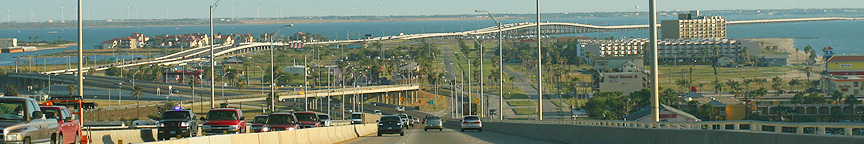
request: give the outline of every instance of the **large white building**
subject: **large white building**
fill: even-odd
[[[0,38],[0,48],[17,47],[17,38]]]
[[[678,16],[678,20],[665,20],[661,21],[661,38],[666,39],[694,39],[717,38],[726,38],[726,20],[720,16],[702,16],[698,10],[695,10],[688,13],[680,14]]]
[[[742,54],[757,56],[759,55],[760,42],[755,41],[712,38],[714,39],[663,39],[658,42],[659,56],[660,60],[667,59],[698,58],[705,57],[709,58],[714,56],[714,47],[718,50],[717,54],[721,57],[736,57]],[[604,57],[643,56],[645,46],[649,44],[648,39],[640,38],[642,39],[626,39],[604,40],[580,40],[577,49],[579,56],[585,58],[590,57],[594,59]]]

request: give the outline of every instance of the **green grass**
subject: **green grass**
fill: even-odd
[[[780,76],[781,77],[790,71],[796,71],[796,68],[790,67],[740,67],[738,68],[718,68],[718,77],[721,82],[725,82],[729,80],[741,81],[744,78],[748,79],[757,78],[763,78],[768,79],[768,82],[763,83],[764,87],[770,87],[771,81],[770,79],[776,76]],[[691,66],[660,66],[660,87],[664,87],[680,89],[674,82],[678,80],[689,80],[691,76],[689,70]],[[703,65],[693,66],[693,81],[705,84],[704,86],[700,88],[703,91],[713,91],[713,85],[710,83],[715,80],[714,78],[714,72],[712,67]],[[760,87],[759,83],[754,82],[749,85],[750,88]],[[790,79],[784,79],[784,81],[788,81]]]
[[[535,106],[536,104],[534,102],[530,101],[507,101],[508,105],[513,106]]]
[[[536,114],[536,108],[513,108],[513,112],[514,111],[516,115],[532,115]]]

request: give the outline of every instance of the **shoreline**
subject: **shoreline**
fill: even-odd
[[[235,21],[228,24],[224,24],[214,23],[214,25],[226,26],[243,25],[262,25],[283,24],[287,23],[300,24],[332,23],[366,22],[396,22],[401,21],[405,22],[428,21],[448,21],[471,20],[484,20],[489,19],[486,17],[451,17],[447,18],[394,18],[372,19],[352,19],[348,20],[342,19],[267,19],[251,20],[245,19],[233,20]],[[101,28],[124,27],[169,27],[192,26],[207,26],[206,22],[199,24],[182,24],[146,25],[124,26],[110,25],[88,26],[85,25],[84,28]],[[45,29],[68,28],[75,28],[77,27],[71,26],[48,27],[26,28],[22,28],[0,24],[0,29],[6,30],[21,29]],[[518,19],[523,17],[508,17],[495,17],[501,19]],[[94,23],[112,23],[110,22],[100,21]],[[214,22],[219,22],[214,18]]]

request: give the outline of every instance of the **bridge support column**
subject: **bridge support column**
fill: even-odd
[[[796,127],[796,133],[799,134],[803,134],[804,133],[803,130],[804,132],[803,128],[805,127],[801,126],[797,126],[799,127]]]
[[[762,131],[762,125],[760,124],[751,124],[751,130],[756,131]]]
[[[740,125],[742,124],[733,124],[733,129],[736,130],[740,130]]]
[[[780,126],[775,126],[774,131],[776,133],[782,133],[782,128],[784,127]]]
[[[817,127],[817,134],[825,134],[826,132],[825,127]]]
[[[853,129],[848,127],[847,127],[845,128],[844,129],[844,135],[852,135],[853,131]]]

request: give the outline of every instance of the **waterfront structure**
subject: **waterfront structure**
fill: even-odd
[[[594,60],[594,69],[602,70],[603,69],[615,69],[625,67],[625,65],[630,65],[634,66],[639,69],[643,69],[644,67],[644,61],[643,57],[639,56],[623,56],[621,57],[604,57]]]
[[[17,47],[17,38],[0,38],[0,48]]]
[[[752,56],[758,56],[761,43],[756,41],[745,40],[725,39],[714,38],[712,39],[666,39],[658,42],[658,55],[659,61],[669,61],[677,59],[699,59],[710,58],[714,56],[736,58],[744,54]],[[632,39],[598,40],[581,40],[577,48],[578,56],[585,58],[591,57],[595,58],[604,57],[643,56],[648,39]],[[714,47],[717,51],[715,56]]]
[[[677,20],[665,20],[661,21],[661,39],[695,39],[718,38],[726,38],[726,20],[720,16],[702,16],[698,10],[694,10],[687,13],[679,14]]]

